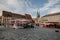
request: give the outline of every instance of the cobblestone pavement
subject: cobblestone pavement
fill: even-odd
[[[3,30],[0,29],[0,40],[60,40],[60,29],[49,28],[45,28],[36,27],[34,28],[21,29],[12,29],[6,28]],[[55,32],[55,30],[59,30],[59,32]]]

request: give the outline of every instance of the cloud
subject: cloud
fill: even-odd
[[[0,11],[5,10],[9,10],[5,5],[1,4],[0,5]]]
[[[27,4],[28,0],[24,1],[26,0],[0,0],[0,5],[1,3],[0,8],[0,10],[4,11],[3,10],[3,9],[6,10],[10,10],[11,12],[22,13],[24,12],[22,12],[25,6],[27,9],[28,6],[28,2]],[[2,6],[3,4],[3,7]]]
[[[18,1],[16,0],[7,0],[7,2],[9,5],[13,5],[12,6],[17,4],[18,6]]]
[[[21,0],[17,1],[19,0],[8,0],[7,2],[9,8],[10,6],[10,8],[13,12],[20,13],[25,6],[25,1]],[[14,10],[11,9],[14,8]]]
[[[28,12],[31,16],[32,15],[33,18],[36,18],[36,16],[38,8],[28,8],[27,10],[27,14]]]
[[[35,8],[31,8],[27,9],[28,11],[29,12],[36,12],[37,10],[37,8],[33,9]]]
[[[4,10],[13,12],[21,14],[27,13],[26,12],[32,15],[33,12],[36,12],[37,9],[35,8],[36,9],[30,7],[32,7],[33,6],[29,0],[0,0],[0,10],[3,11]]]
[[[60,6],[58,6],[56,4],[59,3],[60,0],[48,0],[48,2],[47,3],[44,3],[44,6],[39,8],[28,8],[28,12],[30,12],[36,16],[36,13],[38,9],[41,13],[44,13],[43,15],[47,14],[47,13],[59,12],[60,11]],[[55,5],[56,7],[54,7]],[[32,5],[32,4],[31,4]],[[44,12],[45,12],[45,13]],[[34,17],[34,16],[33,16]]]
[[[2,10],[11,11],[5,6],[6,5],[0,4],[0,17],[2,14]]]
[[[32,1],[26,0],[0,0],[0,9],[1,11],[5,10],[13,12],[23,14],[21,13],[25,14],[23,13],[28,13],[32,15],[32,17],[36,16],[36,13],[38,9],[38,7],[36,8],[32,8],[35,6],[30,2]],[[39,10],[42,14],[42,12],[48,13],[59,12],[60,8],[60,6],[58,5],[56,5],[56,4],[60,2],[60,0],[48,0],[48,2],[43,4],[45,5],[44,6],[39,8]],[[55,8],[54,6],[55,5]],[[46,11],[48,12],[45,12]]]
[[[40,11],[44,11],[50,9],[50,7],[52,7],[60,1],[60,0],[48,0],[47,4],[46,2],[45,4],[41,9],[40,7]]]
[[[56,7],[50,9],[48,13],[55,13],[60,12],[60,5],[56,5]]]
[[[43,4],[45,5],[44,6],[39,8],[41,13],[41,16],[43,16],[47,14],[50,14],[60,12],[60,0],[48,0],[48,2]]]

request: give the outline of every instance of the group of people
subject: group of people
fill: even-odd
[[[27,28],[34,28],[34,27],[33,23],[27,23],[22,27]]]

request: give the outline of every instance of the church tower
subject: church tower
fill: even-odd
[[[35,23],[39,23],[40,21],[40,13],[41,12],[37,11]]]

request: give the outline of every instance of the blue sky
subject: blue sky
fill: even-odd
[[[56,12],[60,12],[60,0],[0,0],[0,11],[4,11],[3,10],[12,12],[20,14],[24,14],[26,13],[30,14],[34,19],[36,17],[37,9],[39,11],[41,16],[43,16],[47,14],[55,13]]]

